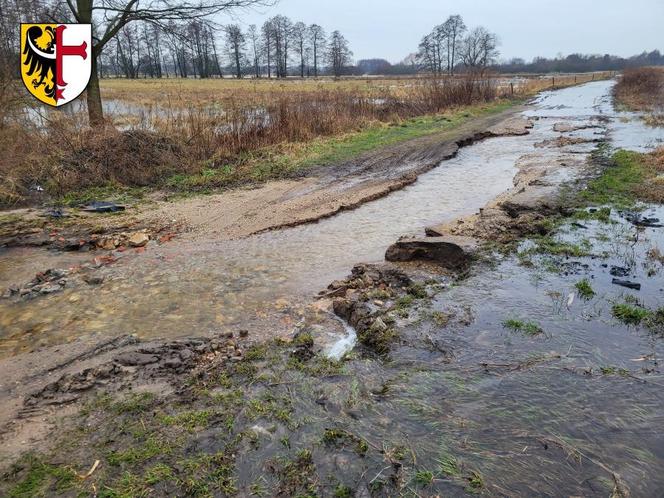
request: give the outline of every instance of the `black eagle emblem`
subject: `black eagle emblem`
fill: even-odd
[[[43,30],[38,26],[32,26],[27,30],[25,46],[23,52],[24,57],[23,64],[29,67],[26,74],[29,77],[34,75],[32,85],[35,89],[44,84],[45,95],[51,98],[55,98],[56,92],[56,74],[55,33],[53,28],[49,26]],[[49,71],[51,75],[49,78]]]

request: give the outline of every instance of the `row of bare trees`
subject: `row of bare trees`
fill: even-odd
[[[128,78],[148,77],[157,78],[172,76],[181,77],[221,77],[227,72],[238,78],[246,76],[283,78],[293,74],[302,77],[317,77],[323,72],[340,76],[351,62],[352,53],[345,38],[339,31],[335,31],[328,37],[320,25],[292,21],[287,17],[279,15],[269,19],[259,28],[252,24],[245,31],[239,24],[229,24],[219,28],[210,21],[203,19],[190,19],[178,22],[169,22],[164,28],[147,22],[129,24],[120,29],[116,37],[103,53],[100,62],[101,76],[122,76]]]
[[[481,70],[494,63],[499,53],[497,49],[499,42],[498,37],[483,27],[477,27],[469,31],[464,21],[460,15],[451,15],[445,22],[434,27],[432,31],[421,39],[417,56],[417,61],[421,69],[438,75],[446,73],[450,75],[454,74],[456,68],[460,65],[471,70]]]

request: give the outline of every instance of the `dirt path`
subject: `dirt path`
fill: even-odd
[[[437,166],[440,162],[455,156],[459,148],[489,137],[527,134],[527,120],[514,116],[524,109],[516,107],[501,113],[473,120],[454,129],[398,144],[364,154],[350,161],[335,165],[315,167],[308,171],[305,178],[292,180],[274,181],[253,189],[239,189],[217,194],[158,204],[156,209],[152,206],[138,217],[152,220],[153,224],[162,225],[175,222],[188,227],[192,237],[234,239],[266,231],[315,221],[332,216],[341,211],[351,209],[400,189],[414,182],[419,175]]]

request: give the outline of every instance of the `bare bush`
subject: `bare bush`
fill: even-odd
[[[644,67],[633,69],[627,69],[615,87],[615,95],[618,101],[635,110],[642,110],[647,111],[660,110],[664,105],[664,68],[650,67]]]

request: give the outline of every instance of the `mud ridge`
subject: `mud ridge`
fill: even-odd
[[[524,128],[525,133],[514,127],[507,128],[504,132],[487,130],[475,133],[455,141],[451,146],[445,143],[438,148],[434,147],[430,150],[422,152],[422,156],[434,156],[416,170],[412,170],[401,178],[387,185],[380,191],[361,197],[353,202],[341,205],[337,208],[328,212],[298,220],[275,225],[249,233],[248,236],[254,235],[315,222],[332,217],[342,212],[354,210],[366,203],[379,199],[404,188],[416,182],[419,176],[440,166],[442,162],[455,158],[461,149],[491,138],[523,135],[528,133],[527,128],[531,127],[526,119]],[[452,149],[449,153],[446,149]],[[497,129],[496,125],[492,128]]]

